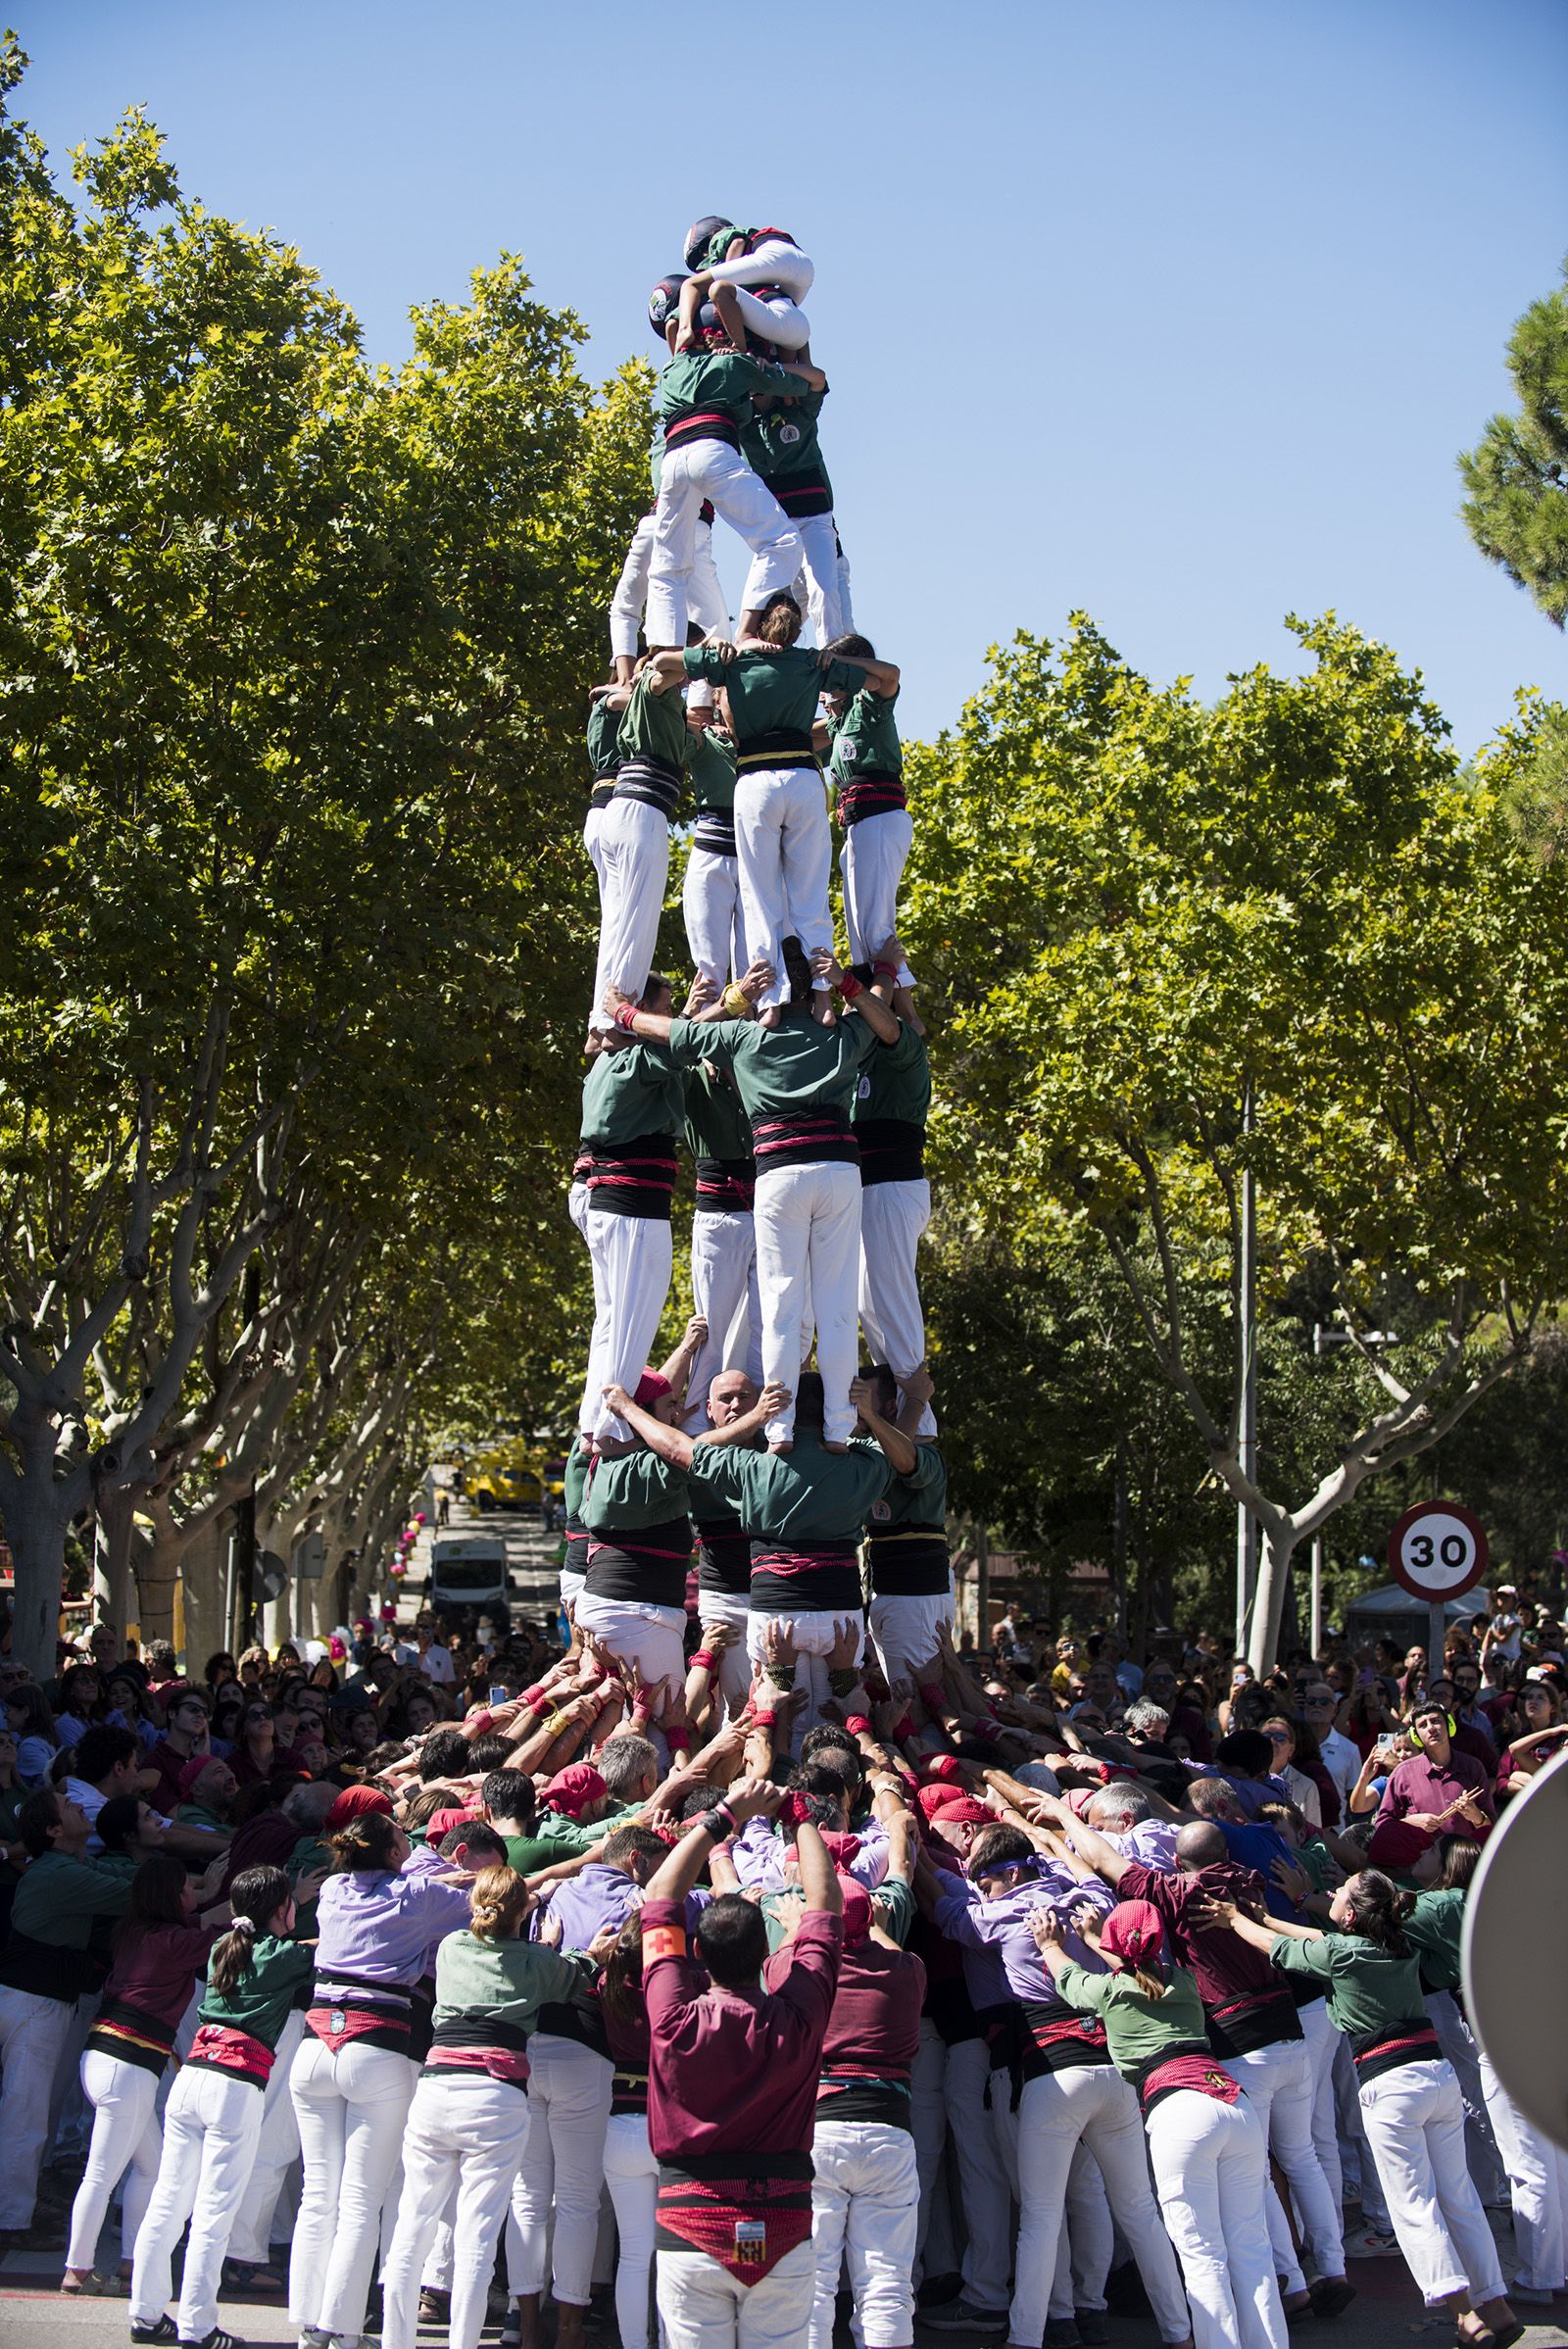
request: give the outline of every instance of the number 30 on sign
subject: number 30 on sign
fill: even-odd
[[[1456,1502],[1442,1500],[1420,1503],[1400,1516],[1390,1537],[1388,1554],[1395,1580],[1413,1596],[1430,1599],[1448,1599],[1465,1593],[1485,1577],[1490,1559],[1487,1534],[1475,1514]]]

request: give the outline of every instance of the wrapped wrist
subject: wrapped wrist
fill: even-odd
[[[844,972],[838,983],[838,991],[846,1003],[853,1003],[864,990],[863,983],[852,972]]]
[[[797,1666],[793,1663],[765,1662],[763,1668],[763,1677],[769,1684],[782,1690],[790,1690],[795,1687]]]
[[[828,1678],[830,1689],[835,1698],[846,1696],[860,1686],[858,1667],[851,1666],[842,1668],[828,1668]]]
[[[689,1661],[688,1670],[706,1669],[712,1670],[716,1658],[709,1651],[701,1648],[694,1652]]]
[[[687,1727],[676,1725],[665,1729],[665,1741],[672,1753],[685,1751],[689,1749],[691,1741],[690,1732]]]
[[[901,1743],[914,1736],[913,1722],[906,1711],[894,1726],[891,1733],[892,1741],[896,1744]]]
[[[863,1714],[857,1713],[846,1716],[846,1729],[852,1736],[858,1737],[869,1735],[872,1725],[869,1717]]]
[[[940,1715],[945,1709],[945,1697],[943,1689],[938,1682],[919,1685],[918,1693],[922,1702],[929,1711]]]

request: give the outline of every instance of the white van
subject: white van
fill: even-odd
[[[486,1610],[499,1621],[507,1619],[509,1590],[507,1547],[504,1540],[485,1536],[438,1536],[432,1541],[430,1569],[425,1601],[434,1611]]]

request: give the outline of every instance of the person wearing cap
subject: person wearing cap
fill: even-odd
[[[831,2349],[835,2300],[841,2264],[848,2262],[859,2335],[867,2349],[905,2349],[913,2342],[913,2275],[919,2203],[919,2180],[911,2128],[909,2078],[919,2039],[926,1970],[918,1957],[901,1949],[874,1925],[871,1897],[862,1885],[843,1878],[843,1949],[822,2053],[811,2152],[815,2291],[810,2320],[809,2349]],[[764,1991],[788,1979],[790,1942],[786,1941],[761,1970]]]
[[[781,1791],[760,1780],[742,1780],[690,1829],[648,1883],[643,1908],[643,1981],[650,2031],[649,2138],[660,2165],[656,2299],[668,2349],[707,2349],[802,2339],[814,2288],[810,2152],[824,2044],[841,1964],[843,1890],[818,1834],[809,1822],[796,1830],[804,1912],[783,1965],[761,1980],[768,1954],[765,1925],[755,1903],[736,1893],[713,1899],[689,1933],[683,1904],[709,1855],[754,1815],[776,1811]]]
[[[631,1451],[593,1463],[581,1510],[589,1536],[586,1581],[574,1607],[577,1626],[600,1639],[612,1654],[635,1667],[648,1687],[663,1681],[671,1690],[683,1684],[686,1586],[692,1551],[689,1483],[683,1470],[651,1445],[643,1432],[643,1420],[671,1431],[680,1418],[682,1398],[664,1375],[646,1367],[631,1398],[614,1387],[607,1391],[607,1404],[643,1439]],[[721,1428],[710,1428],[699,1441],[703,1450],[750,1442],[762,1428],[766,1409],[760,1398],[748,1413]]]
[[[1108,1892],[1040,1852],[1030,1832],[1003,1822],[975,1839],[965,1887],[944,1877],[931,1912],[936,1926],[959,1943],[991,1946],[1002,1961],[1009,1995],[1018,2005],[1021,2094],[1009,2147],[1021,2213],[1007,2339],[1019,2349],[1040,2349],[1048,2324],[1073,2321],[1073,2262],[1065,2256],[1063,2213],[1075,2201],[1071,2174],[1082,2142],[1101,2172],[1112,2218],[1133,2252],[1166,2344],[1186,2341],[1189,2318],[1172,2250],[1150,2192],[1138,2107],[1112,2067],[1102,2028],[1086,2025],[1063,2003],[1038,1950],[1032,1921],[1044,1903],[1064,1918],[1112,1906]],[[1069,1926],[1069,1947],[1091,1965],[1088,1948]],[[1102,2298],[1103,2277],[1096,2275],[1090,2285]]]
[[[193,1756],[179,1774],[180,1800],[173,1815],[175,1827],[196,1829],[217,1839],[210,1848],[214,1851],[232,1837],[233,1829],[230,1814],[237,1787],[233,1773],[226,1762],[216,1756]]]
[[[698,677],[725,690],[736,756],[734,814],[739,891],[747,961],[767,964],[772,975],[759,1000],[773,1025],[784,999],[782,944],[786,931],[797,935],[808,957],[832,952],[833,935],[829,898],[831,840],[813,731],[818,697],[829,690],[897,692],[899,669],[867,655],[846,660],[800,648],[801,609],[786,586],[761,593],[739,642],[659,653],[651,662],[656,692],[676,690],[685,678]],[[824,990],[828,981],[819,973],[813,984]]]
[[[1488,1622],[1482,1643],[1482,1660],[1496,1652],[1511,1664],[1518,1664],[1523,1656],[1524,1625],[1518,1602],[1519,1595],[1515,1586],[1499,1584],[1494,1587],[1494,1611]]]
[[[1490,1834],[1495,1815],[1484,1767],[1471,1756],[1452,1750],[1450,1717],[1444,1702],[1424,1698],[1416,1704],[1410,1719],[1411,1742],[1415,1750],[1397,1764],[1388,1779],[1377,1814],[1378,1823],[1400,1818],[1431,1835],[1443,1829],[1482,1841]]]
[[[655,652],[684,647],[692,615],[691,584],[704,505],[723,517],[753,552],[741,604],[740,632],[745,637],[769,595],[790,588],[803,562],[801,540],[784,512],[742,455],[741,436],[757,396],[826,385],[821,371],[794,361],[772,362],[748,354],[743,337],[726,342],[722,329],[694,328],[677,342],[671,325],[672,354],[660,374],[655,398],[664,439],[646,599],[645,635]]]
[[[754,1202],[765,1379],[787,1398],[766,1428],[769,1446],[784,1451],[794,1440],[793,1395],[809,1341],[808,1305],[815,1322],[817,1363],[826,1395],[824,1433],[830,1449],[844,1448],[857,1421],[849,1391],[857,1369],[855,1284],[858,1245],[860,1188],[849,1108],[860,1067],[879,1042],[897,1035],[893,1012],[824,955],[823,984],[840,983],[852,1014],[827,1026],[813,1016],[813,976],[798,939],[789,938],[783,950],[791,1002],[773,1026],[727,1017],[709,1024],[657,1016],[624,1004],[617,1015],[633,1034],[666,1051],[677,1067],[705,1059],[731,1071],[752,1126],[758,1171]]]
[[[603,1389],[612,1381],[634,1387],[653,1344],[669,1289],[673,1260],[669,1211],[675,1180],[676,1139],[685,1112],[680,1071],[665,1044],[639,1036],[601,1051],[592,1060],[584,1086],[579,1158],[584,1184],[577,1217],[590,1254],[596,1309],[577,1427],[582,1438],[600,1444],[628,1441],[628,1429],[604,1407]],[[667,1021],[673,999],[667,981],[653,973],[642,993],[640,1016]]]
[[[1046,1796],[1037,1807],[1057,1821],[1080,1858],[1114,1888],[1119,1898],[1148,1902],[1161,1919],[1176,1956],[1199,1987],[1211,2051],[1248,2094],[1271,2151],[1289,2181],[1319,2279],[1309,2292],[1279,2196],[1268,2185],[1264,2204],[1277,2269],[1292,2306],[1335,2313],[1348,2300],[1341,2210],[1330,2190],[1311,2133],[1318,2080],[1312,2050],[1292,1991],[1251,1949],[1202,1922],[1215,1897],[1263,1906],[1270,1887],[1255,1871],[1233,1860],[1226,1824],[1212,1817],[1184,1824],[1176,1835],[1174,1871],[1151,1868],[1124,1856],[1066,1805]]]
[[[684,251],[689,275],[680,286],[678,316],[682,342],[697,330],[705,304],[711,302],[720,319],[737,342],[750,335],[789,352],[804,350],[809,342],[809,323],[799,306],[814,281],[814,266],[788,231],[775,226],[742,228],[718,216],[707,216],[688,230]]]
[[[1048,1908],[1035,1912],[1031,1930],[1062,2003],[1102,2023],[1113,2064],[1138,2092],[1159,2203],[1184,2277],[1197,2349],[1284,2349],[1289,2333],[1275,2275],[1264,2206],[1268,2152],[1262,2126],[1243,2090],[1208,2051],[1203,2008],[1194,1977],[1171,1961],[1161,1915],[1147,1900],[1123,1899],[1100,1923],[1080,1917],[1079,1934],[1108,1970],[1099,1974],[1075,1961],[1061,1916]]]

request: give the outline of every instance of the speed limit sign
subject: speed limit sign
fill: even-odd
[[[1488,1538],[1478,1518],[1461,1504],[1445,1500],[1420,1503],[1402,1514],[1390,1535],[1388,1556],[1395,1579],[1412,1596],[1441,1602],[1463,1594],[1484,1579],[1489,1563]]]

